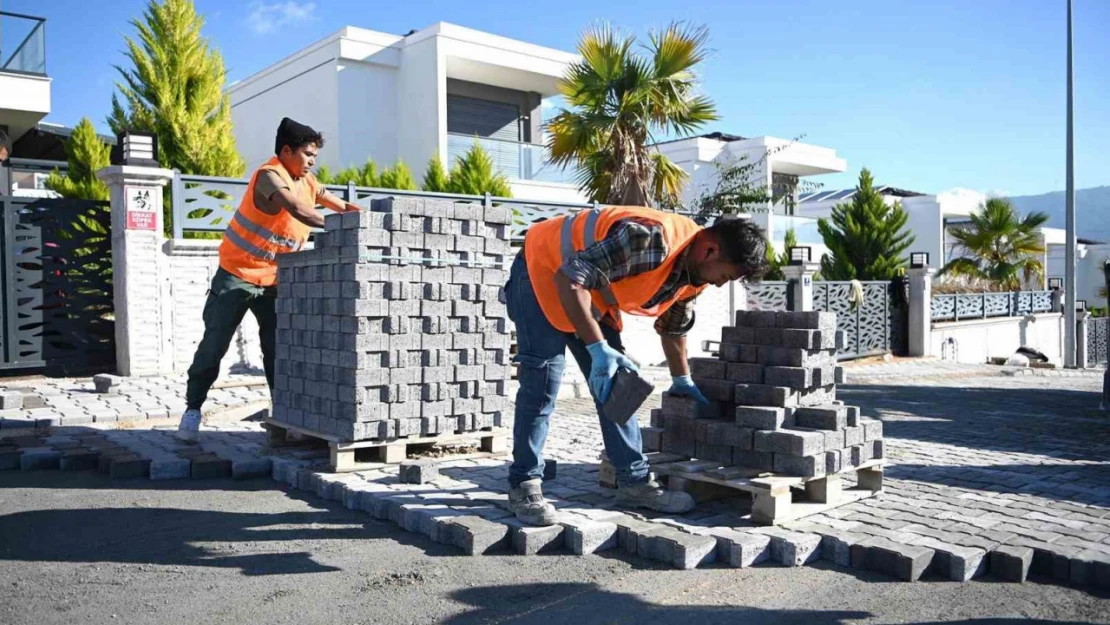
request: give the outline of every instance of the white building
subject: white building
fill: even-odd
[[[1100,290],[1106,287],[1103,266],[1110,258],[1110,244],[1078,237],[1076,259],[1076,290],[1077,300],[1086,301],[1088,307],[1107,307],[1107,298],[1100,296]],[[1043,228],[1047,252],[1046,273],[1048,279],[1057,278],[1065,281],[1066,259],[1066,230],[1059,228]]]
[[[323,132],[327,143],[319,161],[335,169],[360,164],[372,157],[381,168],[403,159],[419,180],[429,159],[436,154],[448,165],[477,139],[493,157],[498,168],[508,175],[515,197],[561,201],[581,201],[568,173],[544,166],[540,110],[544,99],[557,95],[557,82],[577,55],[440,22],[424,29],[399,36],[349,26],[255,74],[228,87],[238,149],[252,168],[272,154],[275,130],[282,117],[288,116]]]
[[[46,64],[45,41],[46,19],[24,16],[0,11],[0,128],[15,143],[51,111],[51,78],[47,75]],[[9,193],[11,184],[7,168],[0,168],[0,195]]]
[[[953,242],[948,233],[948,227],[962,222],[988,198],[985,194],[965,189],[959,189],[931,195],[885,186],[878,186],[879,191],[888,205],[900,202],[908,217],[906,228],[914,234],[915,241],[906,252],[906,256],[914,252],[928,252],[931,266],[939,268],[952,258]],[[830,217],[834,206],[850,202],[855,195],[855,188],[836,191],[822,191],[804,194],[799,198],[795,212],[797,216],[813,219]]]
[[[781,197],[786,192],[797,194],[796,190],[801,179],[823,174],[844,172],[847,167],[846,161],[838,157],[834,149],[767,136],[748,138],[718,132],[662,143],[657,146],[660,152],[685,170],[690,176],[689,184],[683,192],[682,202],[690,206],[703,194],[714,190],[719,180],[719,167],[735,163],[749,163],[754,165],[751,182],[757,186],[773,189],[773,199],[759,212],[752,215],[753,219],[767,230],[769,238],[781,251],[783,238],[787,230],[794,229],[799,245],[812,247],[815,260],[826,250],[816,229],[816,221],[791,210]]]

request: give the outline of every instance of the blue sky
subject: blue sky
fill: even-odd
[[[817,178],[829,189],[852,186],[861,165],[871,168],[879,182],[931,193],[960,186],[1014,196],[1064,188],[1065,0],[851,0],[835,3],[820,0],[732,1],[572,0],[536,3],[505,2],[320,0],[314,2],[197,0],[197,8],[208,19],[204,32],[224,55],[230,80],[241,79],[347,24],[399,34],[442,20],[569,51],[583,27],[605,20],[637,35],[676,19],[708,25],[714,52],[701,71],[705,91],[717,102],[722,119],[708,128],[748,136],[773,135],[834,148],[849,163],[848,173]],[[53,78],[53,110],[47,121],[70,125],[87,115],[103,129],[117,75],[112,66],[123,62],[123,37],[134,32],[128,21],[141,13],[145,1],[112,0],[91,11],[88,0],[3,0],[3,10],[47,17],[48,71]],[[1076,0],[1076,175],[1079,188],[1110,184],[1110,70],[1110,1]]]

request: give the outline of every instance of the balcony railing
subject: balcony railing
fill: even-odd
[[[458,134],[448,133],[448,164],[454,164],[457,158],[461,157],[477,142],[492,158],[495,171],[503,174],[511,180],[518,180],[574,184],[574,171],[550,164],[546,159],[544,146],[526,143]]]
[[[13,72],[41,75],[46,75],[45,19],[37,17],[5,12],[0,12],[0,71]]]

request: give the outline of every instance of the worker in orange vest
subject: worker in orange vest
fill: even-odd
[[[264,369],[268,384],[273,388],[276,332],[276,311],[277,255],[299,251],[307,240],[312,229],[324,226],[324,215],[315,207],[319,204],[340,213],[361,209],[328,192],[311,172],[324,141],[322,134],[307,126],[285,117],[278,126],[274,155],[253,174],[239,207],[227,227],[219,251],[219,267],[213,278],[203,311],[205,331],[188,372],[186,406],[176,436],[185,441],[195,441],[202,418],[201,408],[212,385],[218,377],[220,364],[246,312],[251,311],[258,322]]]
[[[733,280],[761,276],[767,269],[765,232],[746,218],[724,218],[704,229],[683,215],[638,207],[609,207],[551,219],[530,227],[522,251],[515,259],[504,291],[509,314],[516,326],[519,389],[515,406],[513,462],[509,470],[510,507],[520,521],[533,525],[549,525],[555,522],[555,509],[544,500],[541,488],[543,469],[542,451],[565,365],[564,351],[569,348],[586,377],[600,415],[618,368],[637,369],[624,352],[620,334],[622,313],[656,317],[655,330],[659,334],[672,377],[671,393],[689,396],[708,404],[689,376],[685,335],[694,323],[693,299],[710,284],[721,286]],[[649,473],[636,417],[622,425],[600,417],[602,435],[608,459],[617,471],[617,503],[630,507],[642,507],[668,513],[687,512],[695,503],[687,493],[662,490]]]

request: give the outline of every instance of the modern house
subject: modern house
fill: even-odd
[[[348,26],[228,88],[238,149],[251,167],[272,155],[274,131],[282,117],[289,116],[324,132],[327,143],[319,162],[335,168],[362,164],[369,156],[381,167],[402,159],[419,179],[430,157],[438,156],[448,165],[477,140],[493,157],[497,168],[509,177],[514,196],[540,200],[581,201],[569,174],[544,164],[541,109],[544,100],[557,95],[557,82],[576,55],[442,22],[402,36]]]
[[[948,233],[950,228],[967,221],[968,216],[988,197],[984,194],[966,189],[957,189],[933,195],[881,185],[878,189],[889,206],[899,201],[908,215],[906,228],[914,234],[915,242],[906,253],[928,252],[931,266],[940,267],[952,258],[954,244]],[[808,219],[828,218],[836,204],[851,202],[855,194],[855,188],[836,191],[821,191],[803,194],[798,199],[795,215]]]
[[[681,200],[691,206],[702,194],[714,191],[720,179],[719,168],[735,163],[749,163],[755,165],[751,173],[755,185],[773,189],[771,201],[752,215],[753,219],[766,229],[772,242],[781,249],[786,230],[794,229],[800,245],[811,246],[816,260],[825,250],[816,227],[816,220],[803,216],[795,210],[800,182],[813,176],[844,172],[847,167],[846,161],[838,157],[834,149],[768,136],[749,138],[718,132],[661,143],[656,147],[691,176]],[[784,194],[793,194],[793,202],[784,201]]]
[[[46,19],[0,11],[0,130],[4,131],[13,142],[17,142],[37,125],[51,111],[51,80],[46,71],[45,37]],[[11,186],[9,167],[0,167],[0,194],[9,193]]]

